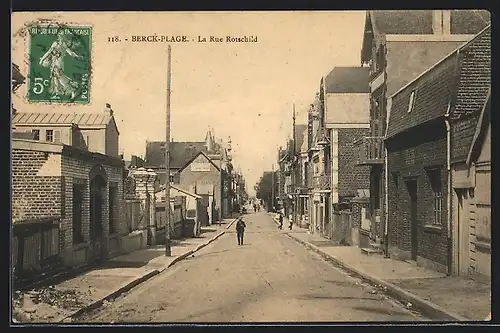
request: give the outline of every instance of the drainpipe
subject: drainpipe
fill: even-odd
[[[452,192],[451,169],[451,135],[449,118],[449,114],[450,106],[448,106],[448,110],[445,116],[445,120],[447,135],[447,197],[447,225],[448,231],[447,235],[448,241],[448,275],[452,275],[452,257],[453,253],[452,236],[452,223],[451,204]]]
[[[452,104],[452,95],[450,95],[447,110],[444,117],[446,127],[447,137],[446,141],[447,159],[447,226],[448,230],[447,235],[447,260],[448,264],[447,275],[451,277],[453,270],[452,266],[453,262],[453,246],[452,239],[453,241],[452,232],[453,232],[452,227],[452,184],[451,161],[451,131],[449,118]],[[456,53],[456,61],[455,74],[457,79],[456,84],[458,84],[459,67],[460,59],[460,49],[458,49]]]
[[[388,157],[388,153],[384,143],[384,166],[385,170],[384,189],[384,201],[385,205],[384,214],[385,221],[384,226],[384,245],[385,257],[388,258],[390,257],[388,249],[389,245],[388,238],[388,215],[389,217],[388,210]]]
[[[388,251],[389,246],[388,227],[389,214],[388,203],[388,186],[389,182],[388,181],[389,177],[388,172],[389,171],[388,166],[388,152],[385,141],[383,145],[384,147],[384,172],[385,176],[384,183],[384,205],[385,203],[384,216],[385,220],[384,227],[384,249],[386,258],[390,258],[389,249]],[[391,108],[392,108],[392,96],[387,100],[386,111],[386,124],[384,134],[385,138],[388,126]]]

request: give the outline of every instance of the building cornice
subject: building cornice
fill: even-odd
[[[477,35],[474,34],[471,35],[467,34],[427,34],[415,35],[393,34],[385,35],[386,42],[467,42],[472,39]]]

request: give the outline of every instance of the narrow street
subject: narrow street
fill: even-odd
[[[83,322],[282,322],[387,321],[411,321],[423,320],[392,301],[377,293],[372,293],[373,288],[361,284],[286,236],[266,213],[244,215],[247,226],[244,246],[238,246],[234,226],[226,234],[210,245],[156,277],[133,289],[128,293],[77,320]]]

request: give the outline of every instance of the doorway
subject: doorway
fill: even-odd
[[[407,180],[406,184],[410,199],[410,209],[409,213],[410,221],[410,234],[411,240],[410,238],[411,250],[411,260],[417,261],[418,247],[418,211],[417,180]]]
[[[469,276],[470,256],[470,243],[469,239],[470,227],[470,204],[468,195],[468,191],[465,189],[457,189],[456,192],[458,200],[458,235],[457,239],[458,243],[457,250],[458,248],[458,274],[461,276]]]
[[[104,204],[106,183],[103,177],[98,175],[91,180],[90,191],[90,221],[89,232],[91,247],[91,251],[90,262],[98,261],[102,259],[102,250],[104,232],[103,231],[103,208]]]

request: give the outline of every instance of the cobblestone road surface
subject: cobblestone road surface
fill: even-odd
[[[317,321],[324,322],[347,321],[407,321],[424,320],[389,299],[373,291],[371,287],[361,284],[283,234],[266,213],[244,215],[247,226],[244,246],[238,246],[234,226],[216,241],[170,269],[139,286],[98,310],[77,320],[83,322],[283,322]]]

